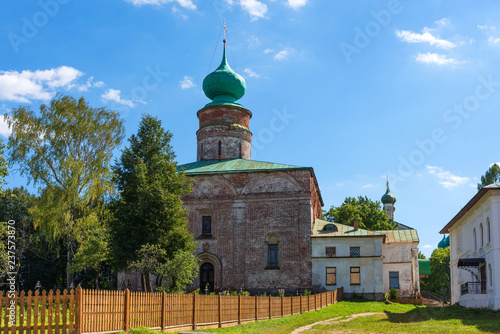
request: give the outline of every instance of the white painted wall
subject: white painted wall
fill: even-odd
[[[451,282],[451,299],[452,305],[457,302],[466,307],[478,307],[487,301],[487,307],[495,309],[500,309],[500,202],[500,195],[489,191],[462,217],[449,229],[450,233],[450,256]],[[485,258],[486,263],[487,293],[486,297],[480,296],[461,296],[461,285],[467,282],[473,282],[478,280],[468,271],[457,268],[458,260],[463,258]],[[491,242],[488,241],[487,230],[487,218],[489,218],[491,230]],[[480,224],[483,223],[483,245],[481,245]],[[476,246],[474,242],[474,228],[476,231]],[[492,272],[492,277],[490,277],[489,266],[491,264]]]
[[[415,290],[419,289],[417,256],[418,252],[417,243],[407,242],[384,244],[381,237],[331,237],[329,238],[312,238],[312,274],[313,287],[334,290],[339,287],[343,287],[346,294],[362,294],[379,299],[383,298],[384,293],[389,292],[389,271],[399,271],[400,296],[404,297],[412,295]],[[350,285],[350,270],[351,266],[359,266],[361,270],[361,285]],[[326,285],[326,267],[336,267],[337,285]],[[326,258],[325,247],[336,247],[336,258]],[[350,247],[360,247],[361,257],[355,258],[350,257]]]

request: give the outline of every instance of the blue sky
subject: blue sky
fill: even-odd
[[[389,175],[392,192],[397,196],[395,219],[418,230],[421,250],[428,256],[442,237],[438,232],[476,192],[478,180],[492,163],[498,162],[500,86],[500,2],[484,1],[479,5],[466,1],[404,1],[222,0],[212,1],[190,0],[52,0],[30,1],[4,0],[0,6],[0,108],[3,115],[19,105],[31,105],[34,111],[58,92],[85,97],[93,106],[105,106],[119,111],[125,120],[127,137],[136,132],[141,114],[148,113],[159,117],[174,135],[173,144],[180,164],[196,160],[197,111],[209,102],[202,92],[202,79],[219,65],[222,51],[222,21],[226,19],[229,64],[246,79],[247,93],[239,102],[254,113],[250,126],[253,133],[253,159],[314,167],[325,204],[324,209],[341,204],[345,197],[363,195],[378,201],[385,191],[385,178]],[[9,186],[26,184],[17,174],[10,173]],[[6,138],[10,130],[0,121],[0,135]]]

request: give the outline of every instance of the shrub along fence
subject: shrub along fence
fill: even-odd
[[[17,334],[70,333],[80,334],[84,333],[128,331],[130,328],[143,327],[166,330],[195,329],[199,326],[224,327],[251,321],[274,318],[316,310],[335,303],[343,299],[343,288],[314,295],[282,297],[206,295],[188,294],[168,294],[164,292],[147,293],[143,292],[96,290],[84,290],[79,287],[74,291],[52,292],[33,293],[29,291],[14,298],[9,298],[0,292],[0,301],[3,309],[0,334]],[[9,307],[12,299],[18,307],[15,313],[16,327],[9,327]]]

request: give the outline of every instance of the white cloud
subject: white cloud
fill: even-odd
[[[453,174],[449,171],[446,171],[439,167],[433,166],[426,166],[428,173],[436,176],[440,180],[439,184],[446,188],[454,188],[461,185],[466,184],[470,179],[467,177],[461,177]]]
[[[70,89],[77,85],[76,80],[84,74],[80,71],[70,66],[60,66],[60,67],[47,70],[40,70],[32,71],[26,70],[21,72],[13,71],[0,71],[0,100],[24,103],[29,103],[31,99],[46,101],[51,99],[55,94],[55,89],[62,88]]]
[[[247,12],[250,16],[252,21],[256,20],[260,18],[264,18],[266,13],[268,9],[266,4],[263,3],[256,0],[240,0],[240,4],[243,10]]]
[[[193,82],[193,78],[189,76],[185,75],[183,79],[179,83],[179,87],[180,85],[181,89],[188,89],[194,87],[195,85]]]
[[[151,5],[155,5],[160,6],[166,4],[168,4],[174,2],[178,4],[180,6],[187,9],[192,10],[196,10],[196,5],[193,4],[192,0],[124,0],[136,6]]]
[[[372,188],[376,186],[372,184],[370,182],[369,184],[363,185],[362,188]]]
[[[416,58],[416,61],[419,62],[429,64],[435,64],[440,66],[444,66],[451,65],[451,66],[463,63],[465,61],[459,61],[453,58],[449,58],[444,55],[440,54],[432,53],[428,52],[424,54],[419,53]]]
[[[432,246],[430,245],[423,245],[422,248],[432,248]]]
[[[488,38],[488,42],[491,44],[495,44],[493,45],[500,44],[500,38],[495,38],[492,36],[491,36]]]
[[[113,101],[119,104],[127,106],[133,109],[134,105],[134,104],[132,100],[122,99],[121,96],[121,91],[116,89],[109,89],[106,91],[101,96],[102,100],[105,102],[109,101]]]
[[[496,30],[496,26],[486,25],[477,25],[478,29],[483,30]]]
[[[285,49],[279,52],[274,56],[274,60],[283,60],[287,59],[290,54],[290,51],[287,49]]]
[[[289,5],[292,9],[297,10],[301,7],[307,4],[308,0],[288,0],[288,7]]]
[[[0,135],[1,135],[7,138],[11,133],[12,132],[3,116],[0,115]]]
[[[268,48],[266,48],[263,52],[264,54],[268,54],[273,52],[275,50]]]
[[[224,1],[227,5],[232,6],[233,4],[233,0],[224,0]]]
[[[245,68],[244,71],[249,77],[259,78],[260,76],[260,75],[256,73],[252,70],[249,68]]]
[[[94,78],[92,75],[87,81],[85,84],[72,84],[68,86],[70,88],[75,87],[79,90],[77,91],[88,91],[88,89],[93,87],[97,87],[99,88],[104,86],[105,85],[104,82],[100,81],[94,82]]]
[[[402,30],[396,30],[396,36],[405,42],[410,43],[428,43],[439,48],[450,49],[456,46],[456,44],[446,40],[437,37],[431,34],[430,29],[424,27],[424,31],[422,34],[416,33],[410,31]]]

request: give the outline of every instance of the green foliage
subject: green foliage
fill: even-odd
[[[307,289],[306,288],[302,294],[303,296],[307,296],[311,295],[312,292],[309,290]]]
[[[242,291],[240,294],[240,295],[245,296],[250,296],[250,292],[246,291]]]
[[[428,278],[423,278],[421,281],[421,290],[425,290],[433,292],[446,298],[449,298],[450,276],[450,248],[448,247],[446,248],[438,248],[434,250],[430,258],[431,274]]]
[[[390,293],[385,293],[384,296],[385,301],[388,302],[390,298]]]
[[[497,163],[493,163],[490,167],[481,178],[481,183],[478,183],[477,186],[478,191],[482,189],[484,187],[491,184],[498,182],[500,182],[500,167]]]
[[[8,173],[8,163],[4,156],[6,147],[4,144],[2,139],[0,137],[0,195],[2,195],[2,186],[6,183],[5,178],[7,177]]]
[[[395,300],[399,299],[398,298],[397,290],[395,288],[391,288],[390,291],[390,299]]]
[[[12,130],[9,140],[10,149],[10,161],[19,165],[20,175],[27,175],[29,180],[40,186],[41,197],[30,211],[36,228],[53,240],[63,240],[67,250],[68,260],[67,267],[68,271],[67,286],[72,278],[69,273],[73,260],[74,249],[80,243],[85,241],[85,234],[88,230],[100,229],[104,216],[103,212],[104,198],[113,190],[109,177],[109,164],[113,151],[120,143],[124,135],[124,128],[118,113],[102,108],[92,108],[82,97],[78,100],[68,96],[59,95],[47,105],[41,105],[39,116],[28,107],[21,107],[12,110],[12,116],[6,119]]]
[[[425,255],[419,251],[418,254],[418,259],[427,259]]]
[[[238,295],[237,291],[233,291],[229,294],[232,296],[238,296]]]
[[[114,180],[120,197],[112,203],[113,220],[111,221],[114,265],[118,269],[125,269],[129,264],[141,262],[139,255],[143,246],[155,247],[155,251],[162,251],[162,258],[158,263],[164,265],[167,260],[171,260],[170,264],[179,270],[181,266],[187,270],[186,276],[182,276],[179,271],[173,276],[172,287],[179,288],[179,281],[185,282],[187,277],[193,277],[190,267],[193,263],[194,259],[188,255],[194,250],[195,244],[187,226],[187,211],[182,208],[182,202],[180,198],[191,191],[191,182],[183,172],[178,172],[174,153],[170,144],[172,134],[162,128],[161,121],[154,117],[145,114],[141,121],[137,135],[132,135],[129,140],[130,146],[124,149],[120,158],[114,167]],[[144,272],[154,272],[155,265],[148,264],[144,267]],[[150,275],[144,275],[147,280]]]
[[[323,217],[325,220],[352,226],[355,219],[357,219],[359,223],[359,228],[370,230],[394,230],[398,224],[390,220],[386,213],[382,208],[380,202],[371,200],[366,197],[360,196],[357,198],[351,197],[347,197],[339,207],[332,206],[327,212],[324,212]]]

